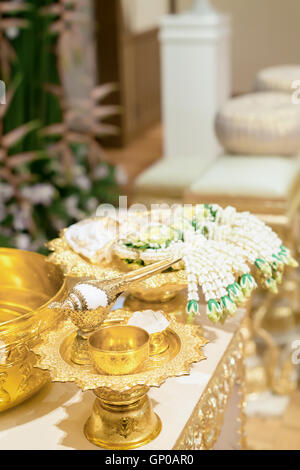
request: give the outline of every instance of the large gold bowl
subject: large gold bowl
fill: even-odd
[[[0,411],[6,410],[28,398],[43,386],[49,379],[48,373],[34,367],[36,358],[31,348],[40,342],[40,333],[55,326],[63,315],[59,312],[48,309],[49,302],[61,300],[66,290],[66,284],[62,270],[58,267],[47,261],[45,257],[39,254],[15,249],[0,248]]]

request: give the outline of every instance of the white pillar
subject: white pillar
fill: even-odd
[[[164,156],[169,159],[192,159],[196,165],[199,159],[211,160],[215,158],[219,149],[214,130],[214,119],[217,111],[229,97],[231,93],[230,23],[229,17],[215,11],[206,0],[196,1],[193,9],[185,14],[166,16],[162,19],[160,37],[161,45],[162,83],[162,99],[164,134]]]
[[[231,29],[229,16],[221,14],[212,8],[208,0],[197,0],[190,11],[181,14],[162,16],[160,32],[162,78],[161,76],[163,125],[164,152],[162,161],[141,175],[137,182],[138,187],[163,184],[172,186],[177,185],[183,187],[190,183],[200,175],[203,168],[213,161],[221,150],[217,141],[214,130],[214,120],[217,111],[231,95]]]

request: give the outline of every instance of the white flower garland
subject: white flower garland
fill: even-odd
[[[289,251],[274,232],[259,219],[247,212],[238,213],[233,207],[222,208],[216,205],[196,205],[194,210],[184,214],[184,207],[177,212],[177,217],[171,227],[184,227],[181,240],[175,235],[173,239],[165,240],[156,236],[155,244],[151,238],[147,240],[144,233],[135,232],[134,237],[130,236],[116,243],[114,247],[115,254],[130,263],[148,264],[163,259],[181,257],[182,261],[177,268],[184,268],[187,274],[188,288],[187,312],[191,314],[199,314],[199,300],[198,287],[201,286],[207,303],[207,314],[213,322],[219,321],[223,322],[227,315],[234,315],[239,304],[243,303],[257,285],[256,280],[265,288],[275,292],[281,279],[284,265],[297,266]],[[162,235],[169,232],[163,226]],[[153,234],[153,230],[147,228],[148,232]],[[197,212],[200,216],[197,220]]]

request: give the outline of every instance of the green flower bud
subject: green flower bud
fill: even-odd
[[[296,268],[300,265],[299,264],[292,256],[289,256],[287,259],[287,263],[285,263],[289,266]]]
[[[277,254],[272,254],[272,258],[274,258],[274,260],[278,263],[285,263],[286,253],[279,253],[276,255]]]
[[[284,265],[283,262],[279,262],[274,260],[271,264],[273,270],[274,270],[278,271],[282,273],[284,269]]]
[[[194,313],[189,313],[188,315],[187,313],[186,323],[188,324],[192,324],[194,323],[195,315]]]
[[[276,281],[277,284],[280,284],[282,282],[282,278],[283,276],[282,272],[275,270],[273,270],[272,278]]]
[[[239,283],[243,293],[246,297],[249,297],[251,295],[252,291],[256,286],[256,283],[253,277],[250,273],[248,273],[242,275],[239,280]]]
[[[223,311],[225,311],[225,313],[231,316],[233,316],[236,312],[237,308],[235,304],[230,298],[229,296],[223,296],[221,299],[221,304],[223,308]]]
[[[268,276],[268,277],[272,275],[272,269],[269,263],[268,264],[265,260],[258,258],[255,261],[255,266],[266,275]]]
[[[223,325],[224,324],[227,317],[227,315],[226,311],[223,310],[223,311],[219,320],[219,324],[220,323]]]
[[[278,293],[277,284],[275,279],[271,278],[267,279],[266,279],[263,285],[264,287],[273,293],[276,294]]]
[[[246,299],[239,284],[236,282],[234,282],[234,283],[228,286],[227,287],[227,291],[230,298],[237,306],[242,305],[245,301]]]
[[[188,304],[187,305],[187,312],[188,314],[192,313],[197,314],[199,313],[199,305],[197,301],[193,299],[194,300],[189,300]]]
[[[280,261],[287,265],[293,267],[298,267],[298,262],[292,257],[289,249],[285,247],[281,246],[281,250],[278,254],[277,256],[282,260]],[[274,258],[276,258],[276,255],[273,255]]]
[[[209,319],[214,323],[218,322],[220,319],[222,315],[222,308],[220,304],[216,300],[212,299],[208,301],[207,308],[207,314]]]

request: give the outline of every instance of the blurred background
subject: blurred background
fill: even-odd
[[[0,0],[0,77],[2,94],[0,108],[0,245],[47,253],[45,243],[56,236],[61,229],[95,212],[100,203],[117,204],[119,194],[127,195],[131,202],[213,202],[253,212],[273,227],[299,259],[300,143],[300,92],[299,30],[300,4],[297,0],[20,0]],[[250,308],[253,321],[249,327],[247,341],[248,421],[248,447],[263,449],[300,448],[300,403],[298,359],[292,361],[293,345],[300,337],[300,309],[298,273],[286,275],[278,296],[267,303],[262,293],[258,293]]]

